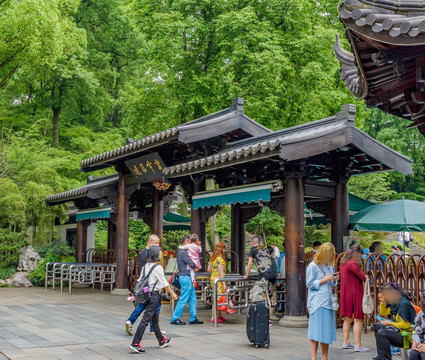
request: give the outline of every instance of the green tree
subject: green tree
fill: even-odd
[[[79,0],[0,0],[0,90],[19,69],[40,64],[53,64],[57,58],[61,56],[66,45],[67,37],[73,37],[73,23],[70,15],[78,8]]]

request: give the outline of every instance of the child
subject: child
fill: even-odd
[[[415,319],[415,323],[414,330],[417,336],[413,340],[412,350],[409,355],[409,360],[418,360],[425,359],[425,313],[425,293],[423,293],[421,303],[421,311],[417,315]]]
[[[195,263],[196,267],[195,269],[192,269],[188,264],[187,267],[190,272],[190,273],[192,281],[193,283],[195,279],[195,271],[197,271],[202,268],[201,267],[200,259],[199,255],[202,251],[202,246],[201,248],[199,238],[197,234],[191,234],[190,239],[191,243],[184,246],[180,246],[179,249],[187,250],[189,256],[194,263]]]

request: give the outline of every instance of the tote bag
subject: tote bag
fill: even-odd
[[[368,315],[372,313],[374,309],[374,305],[373,300],[371,294],[369,277],[366,277],[366,280],[364,286],[364,290],[362,303],[362,307],[363,313]]]

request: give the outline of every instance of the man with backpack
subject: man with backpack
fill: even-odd
[[[277,275],[276,266],[273,259],[272,259],[270,250],[267,245],[263,245],[259,236],[254,236],[251,241],[251,248],[249,254],[249,258],[245,277],[248,278],[251,270],[254,260],[257,266],[258,276],[257,280],[266,279],[268,283],[269,294],[271,298],[273,295],[272,304],[272,308],[270,312],[270,316],[272,320],[280,320],[275,316],[276,306],[276,300],[274,295],[276,292],[276,283]]]
[[[140,274],[142,269],[147,263],[147,258],[148,250],[152,247],[159,247],[160,243],[160,239],[156,234],[151,234],[148,239],[147,246],[140,252],[139,256]],[[138,304],[135,308],[127,321],[125,325],[127,335],[133,335],[132,329],[133,325],[141,314],[145,309],[145,304]],[[161,299],[159,300],[157,312],[159,316],[161,305]],[[150,328],[150,332],[153,333],[154,331],[151,323]]]

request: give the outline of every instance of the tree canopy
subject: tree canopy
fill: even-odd
[[[354,99],[339,78],[339,64],[333,54],[334,33],[344,33],[337,16],[337,0],[331,0],[319,3],[309,0],[159,0],[0,0],[0,229],[13,241],[22,241],[9,234],[22,234],[30,241],[41,243],[50,240],[55,217],[65,221],[65,206],[50,208],[44,204],[44,196],[84,184],[86,179],[79,169],[80,160],[122,145],[127,137],[138,138],[227,107],[235,97],[244,97],[246,114],[266,126],[275,130],[333,115],[345,103],[355,103],[358,107],[357,121],[360,128],[384,143],[414,159],[414,174],[407,177],[394,173],[355,178],[349,183],[351,191],[360,196],[377,201],[403,194],[425,195],[423,146],[424,140],[415,129],[406,129],[406,121],[382,113],[366,109],[362,102]],[[109,174],[113,169],[99,171],[96,175]],[[32,231],[21,233],[28,225]]]

